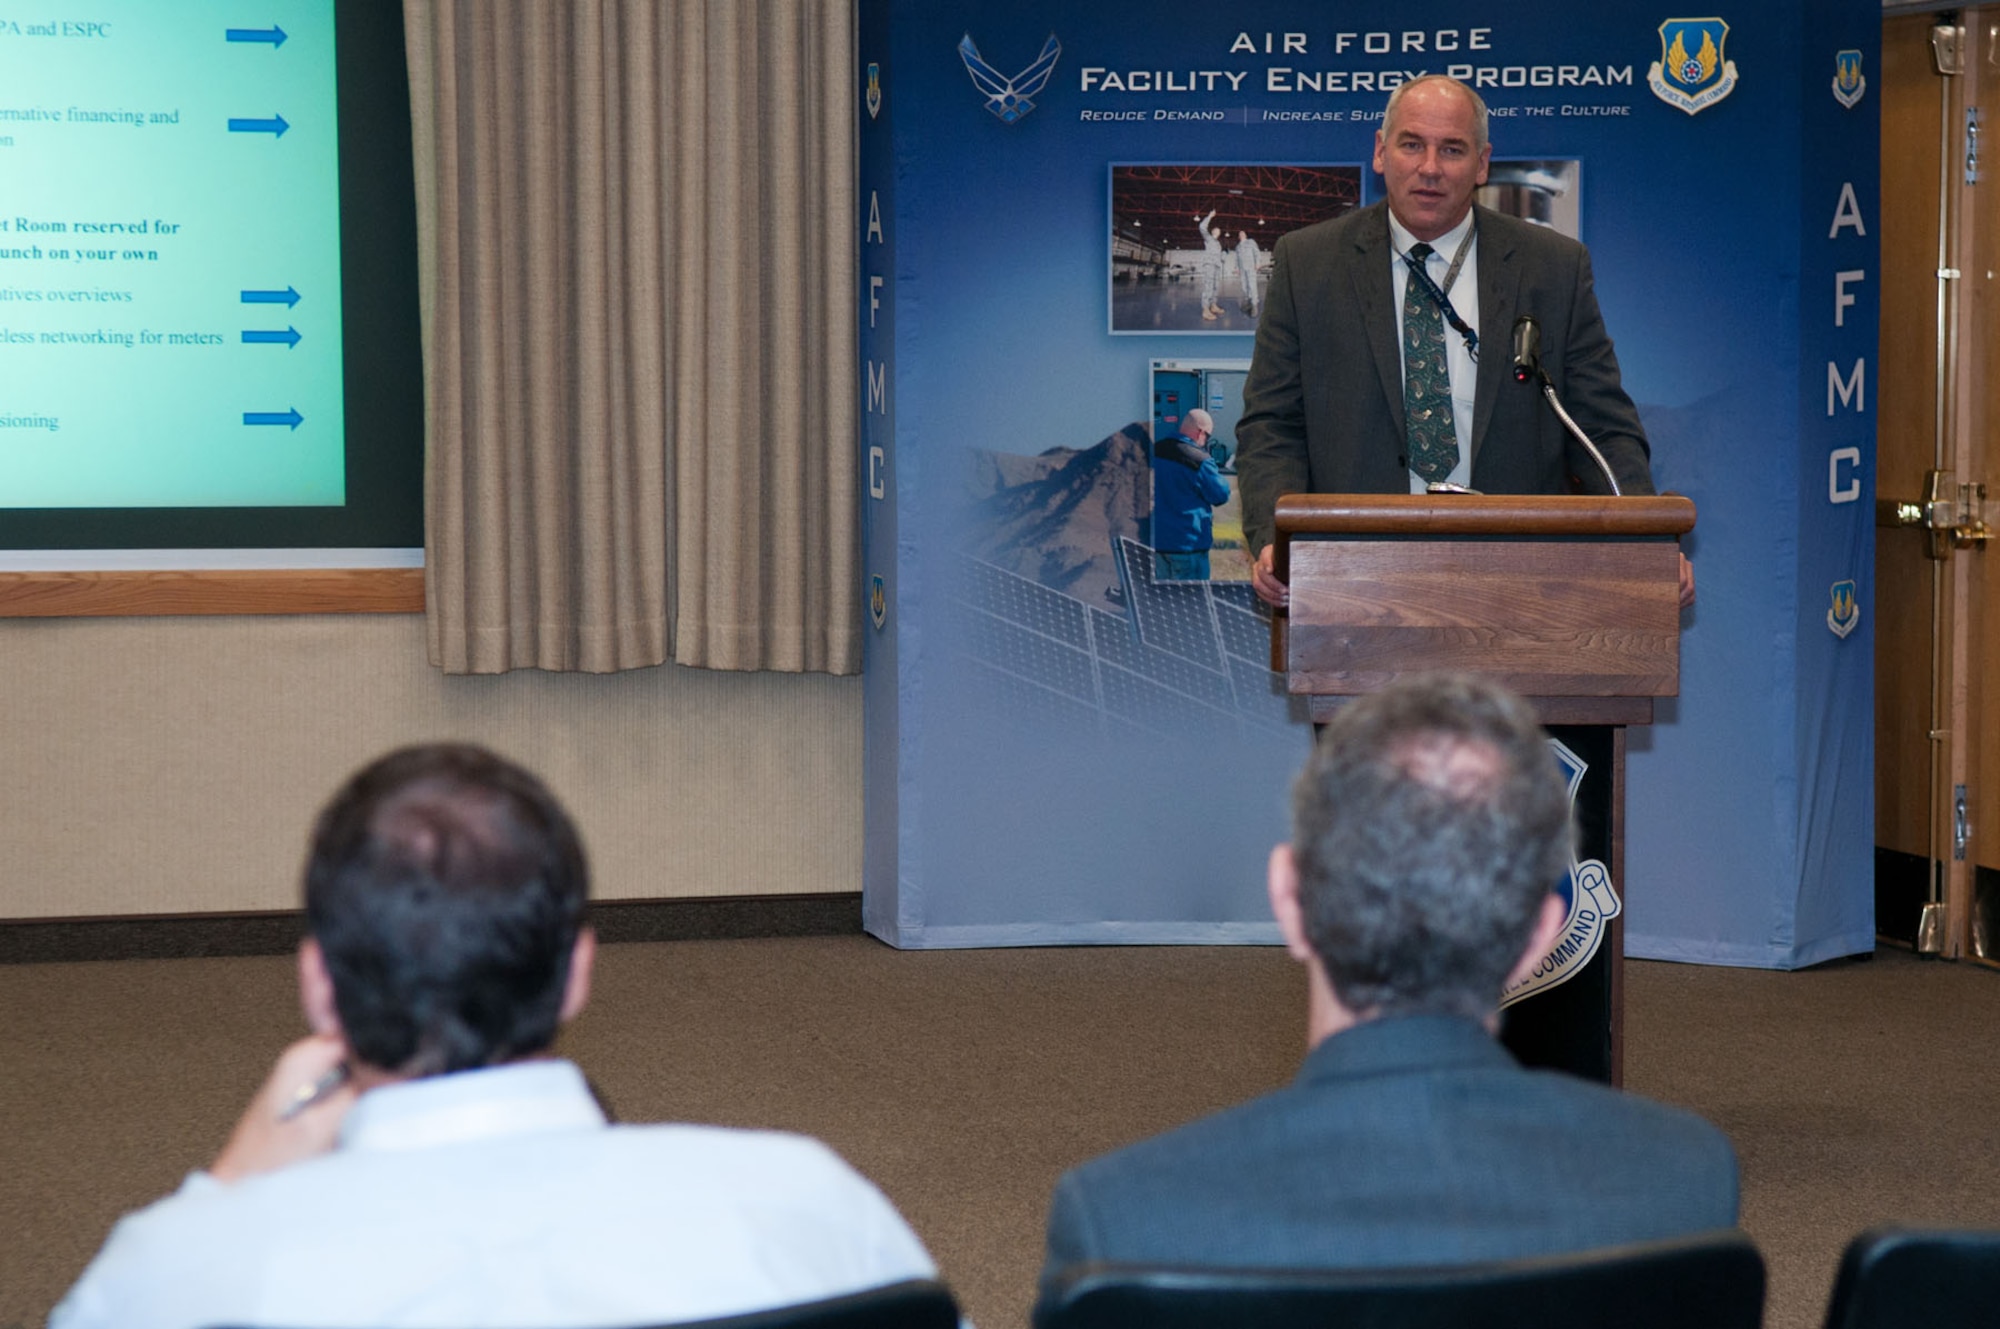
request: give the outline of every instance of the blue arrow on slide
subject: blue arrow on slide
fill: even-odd
[[[242,417],[244,426],[285,426],[295,431],[304,418],[293,408],[284,413],[266,412],[245,412]]]
[[[284,304],[290,307],[295,306],[301,298],[300,294],[293,288],[289,286],[283,291],[266,290],[243,290],[240,294],[241,303],[250,304]]]
[[[293,327],[282,331],[256,330],[244,330],[241,335],[242,342],[246,344],[283,344],[290,348],[296,347],[302,336]]]
[[[280,28],[274,24],[270,29],[245,29],[231,28],[226,30],[226,41],[233,43],[268,43],[275,49],[281,46],[287,39],[287,34]]]
[[[280,114],[269,119],[231,118],[228,121],[228,131],[234,133],[269,133],[276,137],[281,137],[290,126]]]

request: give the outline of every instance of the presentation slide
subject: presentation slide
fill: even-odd
[[[0,7],[0,509],[336,507],[346,502],[338,107],[334,0],[85,0],[81,3]]]

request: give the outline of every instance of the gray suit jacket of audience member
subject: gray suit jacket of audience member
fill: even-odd
[[[1522,1070],[1477,1022],[1441,1015],[1370,1021],[1326,1040],[1310,1054],[1294,1085],[1082,1165],[1062,1177],[1053,1196],[1044,1284],[1070,1263],[1092,1260],[1240,1268],[1335,1268],[1460,1263],[1566,1252],[1734,1226],[1738,1215],[1737,1169],[1731,1145],[1715,1127],[1691,1114],[1556,1072]]]

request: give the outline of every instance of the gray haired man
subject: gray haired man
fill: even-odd
[[[1295,787],[1293,840],[1270,854],[1269,895],[1287,947],[1307,971],[1309,1056],[1292,1086],[1077,1167],[1058,1183],[1049,1220],[1044,1287],[1067,1265],[1092,1260],[1232,1268],[1338,1268],[1471,1262],[1575,1251],[1735,1225],[1739,1192],[1733,1151],[1721,1133],[1695,1116],[1555,1072],[1524,1071],[1493,1038],[1500,992],[1545,954],[1564,917],[1553,887],[1571,858],[1573,834],[1568,798],[1545,737],[1523,701],[1469,676],[1436,675],[1404,681],[1346,706],[1326,729]]]

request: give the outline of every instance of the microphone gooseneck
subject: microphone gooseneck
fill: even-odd
[[[1542,393],[1570,434],[1582,445],[1606,478],[1613,496],[1622,496],[1622,490],[1607,461],[1594,443],[1574,421],[1558,399],[1549,376],[1541,363],[1539,325],[1532,315],[1523,314],[1514,321],[1512,339],[1514,376],[1518,382],[1538,381]]]

